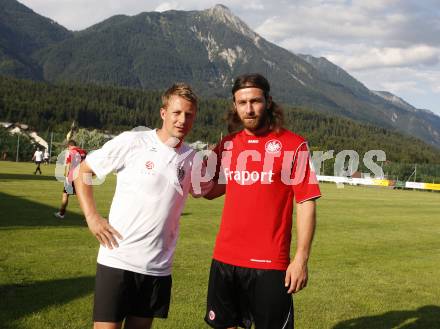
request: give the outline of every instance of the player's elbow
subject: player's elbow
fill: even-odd
[[[216,198],[217,197],[219,197],[214,195],[208,194],[206,195],[205,195],[202,197],[208,200],[212,200]]]

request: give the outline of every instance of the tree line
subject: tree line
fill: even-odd
[[[161,123],[159,112],[162,91],[152,91],[91,84],[54,84],[17,79],[6,77],[0,77],[0,121],[27,123],[43,136],[47,136],[49,132],[66,133],[74,119],[80,128],[97,129],[114,134],[139,126],[158,127]],[[355,150],[362,157],[368,150],[379,149],[385,151],[387,158],[386,166],[391,166],[394,174],[399,173],[399,168],[407,168],[404,164],[413,164],[440,165],[440,151],[415,138],[406,136],[394,131],[312,111],[305,108],[300,108],[284,105],[286,127],[299,134],[307,137],[312,150],[334,150],[335,155],[342,150]],[[221,135],[225,136],[227,132],[225,117],[231,101],[227,99],[210,99],[202,98],[199,104],[199,109],[193,129],[187,139],[189,141],[201,140],[210,143],[217,143]],[[325,168],[327,174],[332,174],[330,165]]]

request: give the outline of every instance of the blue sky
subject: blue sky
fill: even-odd
[[[371,89],[390,91],[418,108],[428,109],[440,115],[440,6],[438,0],[299,0],[295,1],[277,0],[268,1],[256,0],[243,1],[225,0],[221,3],[228,7],[254,30],[266,39],[295,53],[309,54],[318,57],[323,56],[344,69]],[[219,1],[197,0],[176,1],[140,0],[19,0],[38,13],[50,18],[72,30],[80,30],[116,14],[134,15],[146,11],[162,11],[171,9],[184,10],[202,10],[213,6]]]

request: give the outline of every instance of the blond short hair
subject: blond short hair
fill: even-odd
[[[177,96],[181,97],[195,105],[196,109],[198,105],[198,99],[196,95],[192,89],[188,84],[184,83],[175,83],[168,89],[165,92],[162,96],[162,108],[166,109],[168,107],[170,98],[173,96]]]

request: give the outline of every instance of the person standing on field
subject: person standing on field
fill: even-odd
[[[42,161],[43,161],[43,153],[38,146],[36,151],[35,151],[33,156],[32,159],[35,163],[36,164],[36,168],[34,172],[34,176],[38,171],[40,174],[40,175],[42,174],[40,166]]]
[[[70,139],[67,143],[67,155],[65,161],[65,178],[63,190],[62,199],[61,205],[58,211],[54,213],[54,216],[59,219],[64,219],[69,200],[69,196],[76,194],[74,182],[74,177],[77,172],[79,168],[80,163],[86,158],[87,152],[83,149],[77,146],[76,141]]]
[[[49,152],[47,148],[45,148],[43,157],[43,161],[47,166],[49,163]]]
[[[169,308],[172,282],[171,275],[172,263],[179,230],[179,219],[189,192],[198,197],[192,190],[191,175],[195,151],[183,143],[185,137],[191,130],[198,106],[197,97],[188,85],[181,83],[172,86],[163,94],[161,112],[162,128],[149,131],[134,131],[124,132],[107,143],[100,149],[89,154],[80,167],[79,175],[75,180],[76,191],[89,228],[101,245],[98,255],[93,317],[94,329],[120,329],[125,320],[124,329],[146,329],[150,328],[154,318],[167,318]],[[90,177],[94,174],[101,179],[114,170],[117,174],[117,184],[108,220],[102,217],[96,209]],[[203,184],[201,194],[211,189],[212,183]]]
[[[261,74],[248,74],[237,77],[232,89],[233,103],[227,118],[231,134],[223,139],[215,150],[218,159],[216,185],[205,197],[209,199],[225,194],[225,198],[221,224],[216,240],[209,278],[205,321],[213,328],[251,328],[253,323],[256,329],[290,329],[294,327],[292,294],[299,292],[306,286],[308,278],[308,264],[315,227],[315,200],[321,196],[315,173],[311,164],[307,140],[283,127],[283,110],[271,99],[269,82]],[[293,201],[295,201],[297,211],[296,226],[297,235],[295,256],[290,259]]]

